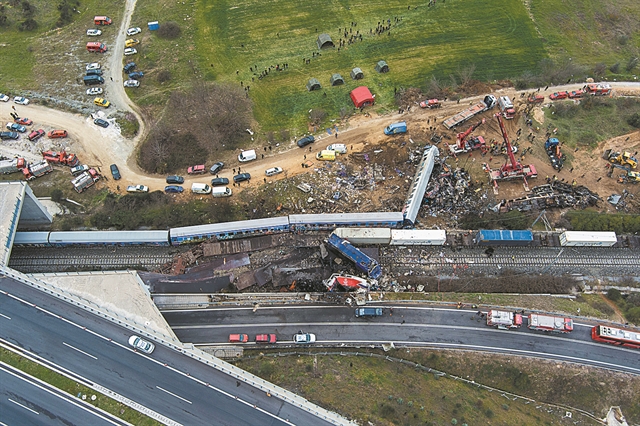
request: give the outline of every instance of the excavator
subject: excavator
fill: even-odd
[[[471,138],[467,139],[471,133],[481,125],[485,123],[486,119],[482,119],[481,121],[473,125],[464,132],[458,133],[456,137],[456,144],[449,145],[450,151],[454,156],[474,150],[479,149],[485,154],[487,150],[485,141],[482,136],[472,136]]]
[[[533,178],[537,177],[537,172],[535,166],[531,164],[524,166],[519,162],[516,159],[513,153],[513,150],[503,123],[501,114],[498,113],[494,115],[498,121],[507,151],[508,159],[506,163],[499,169],[490,169],[489,165],[485,163],[483,166],[485,171],[489,173],[490,180],[494,185],[494,192],[497,193],[497,181],[504,180],[518,179],[523,178],[525,190],[529,191],[527,180],[527,178]]]
[[[609,149],[604,152],[603,158],[611,163],[615,163],[619,164],[623,166],[628,166],[633,169],[637,168],[638,164],[638,160],[629,152],[616,152],[610,149]]]

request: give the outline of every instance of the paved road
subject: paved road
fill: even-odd
[[[0,368],[0,411],[3,424],[24,426],[31,425],[93,425],[97,426],[106,425],[128,425],[128,423],[104,413],[79,399],[58,390],[10,366],[2,364]]]
[[[299,329],[317,334],[318,344],[337,345],[344,343],[352,345],[361,345],[389,343],[418,346],[433,346],[451,348],[476,349],[561,360],[597,366],[640,375],[640,352],[634,349],[620,348],[593,342],[590,337],[590,324],[579,322],[575,324],[575,330],[566,336],[532,331],[525,327],[515,331],[506,331],[488,327],[485,322],[476,315],[476,311],[422,306],[418,307],[394,306],[392,316],[387,304],[384,317],[365,319],[354,318],[354,307],[287,306],[261,307],[254,313],[252,309],[238,307],[188,311],[162,311],[164,316],[180,340],[197,344],[220,344],[226,342],[229,333],[247,333],[252,337],[259,333],[276,333],[281,345],[292,345],[291,338]]]
[[[153,355],[147,356],[135,352],[126,345],[130,334],[127,330],[7,278],[0,278],[0,339],[23,348],[81,377],[85,381],[99,384],[144,406],[175,422],[186,425],[210,425],[213,418],[220,425],[278,425],[282,424],[323,425],[327,423],[311,415],[245,384],[241,384],[231,377],[161,345],[157,345]],[[38,308],[24,303],[8,295],[13,295],[38,306]],[[66,319],[61,319],[53,315],[60,315]],[[45,313],[42,308],[54,314]]]

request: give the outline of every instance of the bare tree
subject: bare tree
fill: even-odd
[[[471,64],[467,66],[462,68],[458,68],[458,69],[456,73],[460,80],[460,85],[465,86],[471,81],[472,77],[475,72],[476,68],[475,64]]]

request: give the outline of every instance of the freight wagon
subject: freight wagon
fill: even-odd
[[[533,232],[526,230],[480,230],[476,235],[476,242],[480,245],[492,245],[496,246],[500,245],[517,246],[525,246],[531,244],[533,241]]]
[[[586,232],[572,231],[565,231],[559,236],[561,246],[579,246],[602,247],[611,247],[617,243],[617,238],[615,232],[604,232],[590,231]]]

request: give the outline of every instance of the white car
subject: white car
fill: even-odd
[[[94,95],[99,95],[103,93],[103,89],[99,87],[93,87],[95,88],[91,88],[87,89],[86,94],[89,95],[96,96]]]
[[[270,177],[281,173],[283,172],[283,169],[280,167],[275,167],[265,170],[265,172],[266,176]]]
[[[124,82],[124,87],[130,87],[128,88],[135,87],[139,87],[140,83],[138,80],[127,80],[125,81]]]
[[[86,33],[88,37],[89,36],[100,36],[102,33],[102,31],[98,29],[88,29]]]
[[[8,102],[10,98],[8,97],[10,96],[0,93],[0,101],[4,102]]]
[[[14,102],[17,104],[24,105],[28,105],[30,100],[24,97],[20,97],[16,96],[15,98],[14,96]]]
[[[129,338],[128,342],[132,347],[145,353],[150,354],[154,351],[155,347],[154,344],[134,335]]]
[[[141,32],[141,28],[137,27],[131,27],[133,28],[129,28],[126,33],[128,36],[132,36],[137,34]]]
[[[299,333],[294,335],[293,339],[294,343],[299,344],[310,344],[316,342],[316,338],[315,334],[309,333]]]
[[[87,71],[92,70],[102,69],[101,68],[101,64],[99,63],[91,63],[85,66]]]
[[[127,56],[137,54],[137,50],[134,48],[125,48],[124,51],[124,55]]]
[[[346,154],[347,152],[347,148],[345,144],[334,144],[327,146],[326,150],[331,150],[336,152],[337,153],[342,154]]]
[[[140,193],[145,193],[149,191],[149,189],[147,186],[143,185],[131,185],[127,187],[127,192]]]

